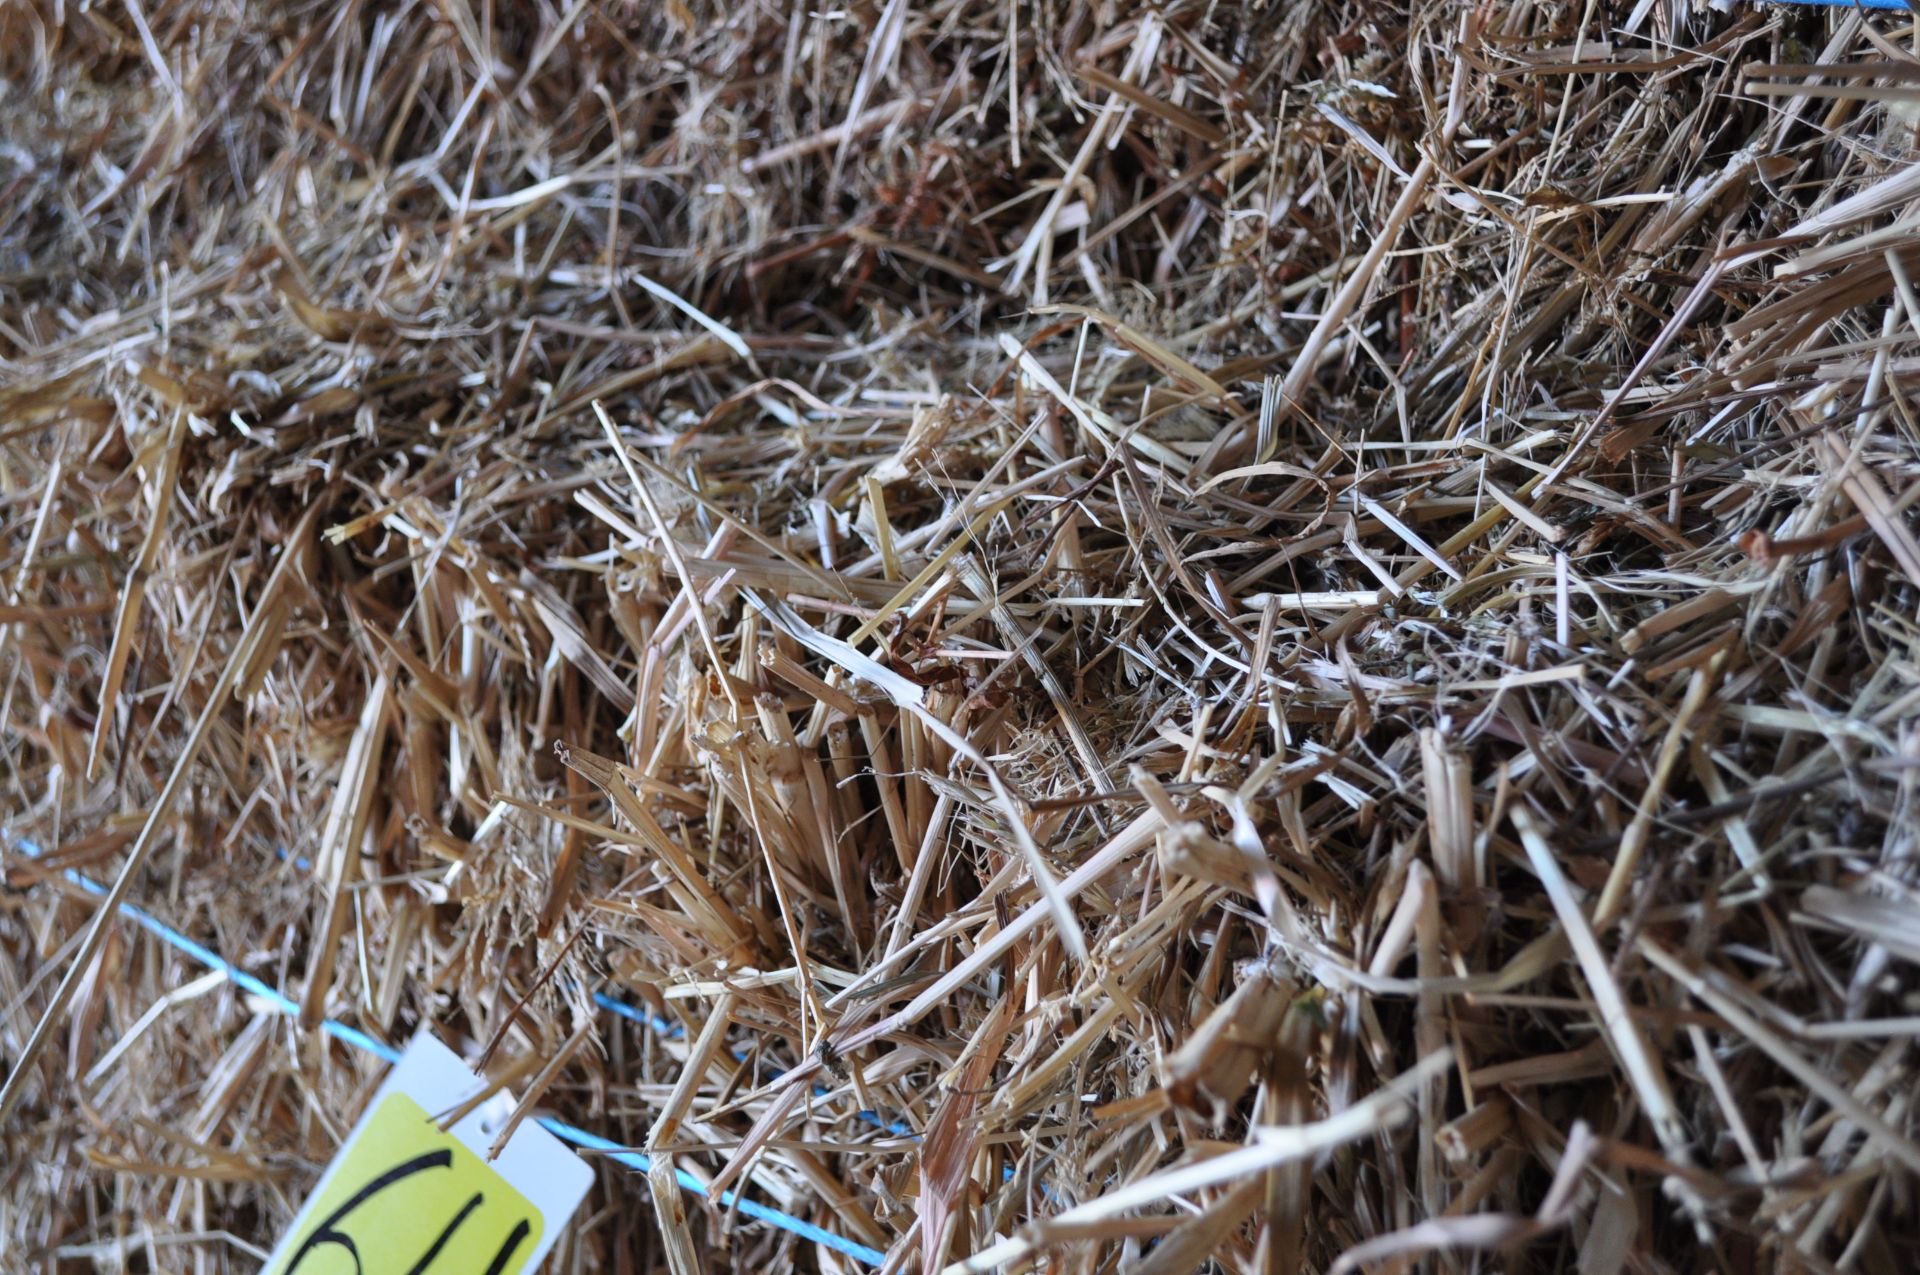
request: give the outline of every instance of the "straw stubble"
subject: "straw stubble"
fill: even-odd
[[[253,1269],[371,1093],[377,1064],[314,1026],[441,1033],[515,1101],[654,1156],[646,1182],[609,1159],[552,1269],[842,1269],[855,1258],[688,1193],[727,1188],[911,1269],[1229,1270],[1904,1270],[1920,1241],[1913,1076],[1920,753],[1920,429],[1904,391],[1920,360],[1912,21],[1834,6],[1088,3],[1084,0],[892,0],[880,5],[179,3],[0,7],[0,490],[6,890],[0,898],[0,1266]],[[296,1001],[285,1018],[115,914],[131,901]]]

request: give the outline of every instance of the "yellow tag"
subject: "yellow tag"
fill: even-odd
[[[443,1132],[424,1102],[444,1111],[481,1084],[450,1051],[423,1033],[391,1073],[274,1252],[261,1275],[525,1275],[533,1270],[556,1238],[548,1224],[563,1225],[591,1181],[590,1168],[531,1122],[517,1130],[497,1160],[485,1158],[493,1126],[510,1102],[500,1097]]]
[[[339,1168],[305,1212],[304,1230],[295,1233],[291,1248],[264,1275],[403,1275],[435,1275],[442,1271],[476,1275],[520,1275],[539,1242],[542,1226],[538,1210],[460,1141],[439,1130],[428,1113],[402,1093],[387,1094],[367,1124],[336,1162]]]

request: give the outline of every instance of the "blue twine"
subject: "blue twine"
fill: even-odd
[[[732,1191],[723,1191],[718,1198],[720,1203],[749,1217],[764,1221],[874,1266],[884,1264],[885,1254],[825,1230],[811,1223],[741,1197]],[[540,1123],[556,1136],[585,1148],[608,1153],[610,1158],[643,1172],[649,1171],[650,1161],[645,1155],[627,1150],[619,1144],[551,1118],[542,1118]],[[710,1188],[686,1170],[675,1168],[675,1180],[685,1189],[703,1196],[710,1196]]]
[[[131,903],[121,903],[118,910],[148,932],[287,1014],[298,1015],[298,1006],[289,997]],[[718,1196],[720,1204],[875,1267],[884,1264],[885,1254],[796,1217],[725,1191]],[[558,1138],[580,1147],[609,1154],[612,1159],[645,1173],[650,1167],[649,1158],[602,1137],[550,1117],[540,1117],[537,1122]],[[350,1025],[329,1019],[320,1024],[321,1030],[350,1045],[366,1051],[391,1064],[399,1061],[402,1051]],[[596,993],[595,1002],[619,1014],[657,1029],[678,1029],[676,1024],[650,1018],[637,1009]],[[92,895],[103,897],[109,893],[108,888],[69,868],[63,874],[68,881]],[[675,1169],[675,1179],[684,1189],[710,1197],[709,1187],[684,1169]],[[31,840],[15,840],[29,858],[42,853]]]
[[[670,1039],[683,1039],[685,1032],[682,1025],[647,1012],[638,1007],[600,992],[592,994],[592,1003],[618,1016],[626,1018]],[[901,1121],[890,1120],[874,1111],[862,1109],[854,1113],[857,1119],[888,1132],[917,1142],[922,1138],[911,1126]],[[283,848],[274,852],[276,857],[303,871],[311,871],[311,862],[303,857],[289,855]],[[825,1097],[833,1091],[823,1086],[815,1086],[815,1096]],[[735,1058],[745,1061],[747,1050],[733,1050]],[[768,1078],[775,1081],[784,1075],[785,1071],[776,1071]]]
[[[683,1038],[685,1033],[682,1025],[650,1014],[638,1007],[597,991],[592,998],[595,1004],[615,1014],[647,1027],[658,1034],[675,1039]],[[890,1120],[874,1111],[862,1109],[853,1113],[857,1119],[888,1132],[917,1142],[922,1137],[909,1125],[900,1121]],[[833,1090],[824,1086],[816,1086],[813,1091],[818,1098],[828,1096]],[[736,1059],[745,1061],[748,1053],[745,1049],[732,1050]],[[776,1080],[785,1075],[785,1071],[773,1071],[768,1080]]]
[[[121,903],[119,911],[158,938],[184,952],[200,963],[224,975],[229,981],[267,1001],[283,1013],[297,1016],[300,1007],[287,996],[255,976],[235,966],[210,950],[179,932],[132,903]],[[390,1063],[397,1063],[402,1051],[352,1026],[333,1020],[320,1023],[321,1029],[346,1043],[371,1053]],[[74,870],[63,872],[66,879],[88,893],[103,897],[109,893],[109,889]],[[37,857],[39,849],[30,842],[20,842],[28,855]]]

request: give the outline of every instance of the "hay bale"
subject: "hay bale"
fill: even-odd
[[[535,1109],[652,1156],[648,1179],[611,1157],[552,1269],[849,1269],[857,1258],[674,1189],[673,1168],[918,1269],[1540,1269],[1899,1269],[1920,1242],[1911,1042],[1920,1027],[1916,791],[1919,430],[1903,389],[1920,356],[1911,19],[1859,10],[1649,3],[1383,6],[962,0],[857,5],[35,3],[0,10],[0,367],[6,894],[0,900],[0,1246],[6,1270],[247,1269],[284,1227],[382,1069],[325,1024],[391,1043],[431,1027]],[[210,975],[161,923],[233,964]]]

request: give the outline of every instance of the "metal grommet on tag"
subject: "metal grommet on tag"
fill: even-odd
[[[476,1126],[478,1133],[484,1138],[490,1140],[506,1126],[512,1116],[515,1104],[505,1093],[494,1097],[480,1109]]]

